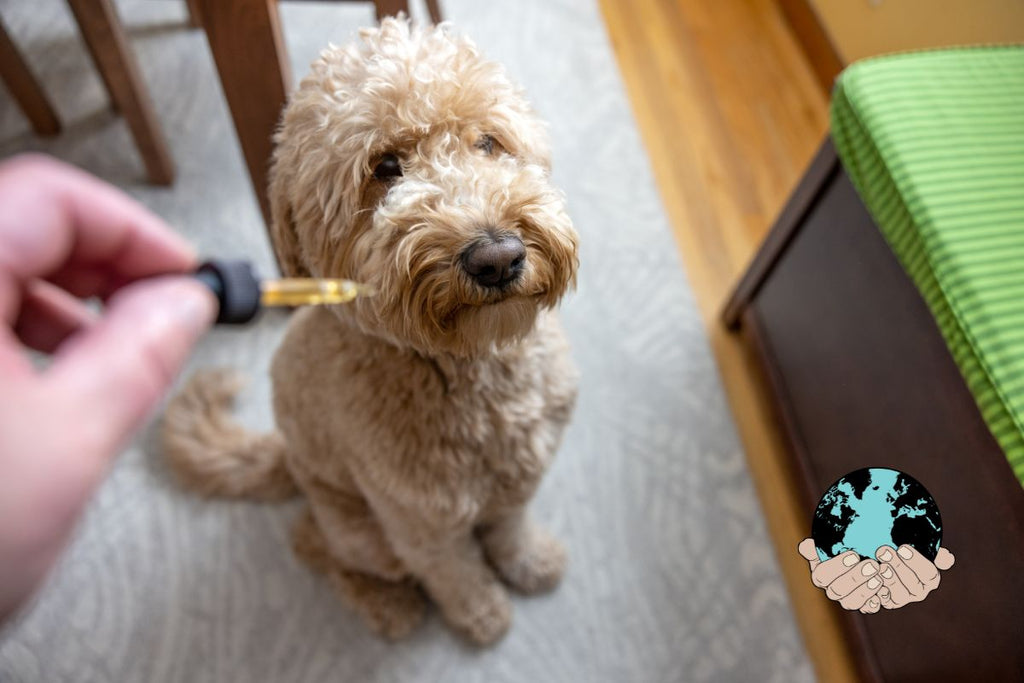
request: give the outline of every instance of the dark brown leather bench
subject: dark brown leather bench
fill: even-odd
[[[812,512],[821,494],[842,475],[865,466],[885,466],[904,471],[921,481],[937,500],[943,519],[943,545],[956,555],[956,566],[943,573],[941,587],[921,603],[872,615],[844,611],[842,617],[861,676],[868,681],[1024,681],[1024,491],[987,427],[923,299],[880,234],[838,160],[831,141],[826,141],[724,309],[722,322],[755,349],[803,491],[809,536]]]

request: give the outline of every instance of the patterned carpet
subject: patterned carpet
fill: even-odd
[[[163,469],[149,432],[126,450],[86,516],[77,538],[35,604],[0,634],[0,681],[55,681],[489,681],[807,681],[813,676],[793,619],[738,441],[595,2],[580,0],[443,1],[444,12],[525,85],[552,132],[556,180],[565,190],[584,244],[580,290],[564,305],[564,317],[583,376],[579,406],[564,447],[535,504],[536,515],[566,541],[572,562],[563,586],[551,596],[515,600],[515,622],[509,636],[494,649],[476,651],[450,635],[435,613],[410,640],[394,645],[377,640],[288,551],[288,528],[297,507],[199,501],[175,488]],[[184,25],[184,0],[118,1],[180,171],[173,189],[148,188],[124,123],[112,114],[63,1],[0,0],[0,14],[53,98],[67,129],[54,141],[36,140],[6,93],[0,93],[0,157],[32,148],[48,150],[129,190],[210,254],[249,257],[267,271],[272,261],[204,37]],[[203,341],[192,367],[227,364],[246,369],[252,379],[241,408],[242,420],[259,428],[270,420],[266,366],[287,319],[269,314],[250,330],[216,330]],[[298,74],[329,41],[341,42],[373,18],[370,4],[291,3],[282,7],[287,42]]]

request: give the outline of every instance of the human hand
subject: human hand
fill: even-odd
[[[42,156],[24,156],[0,164],[0,621],[18,607],[38,586],[65,543],[82,508],[102,478],[111,459],[159,400],[193,345],[214,318],[216,303],[209,291],[190,278],[154,275],[187,272],[196,266],[192,250],[161,221],[124,194],[82,172]],[[26,347],[51,354],[45,370],[32,365]],[[92,313],[80,299],[99,296],[106,304],[101,314]]]
[[[940,548],[934,564],[909,545],[900,546],[899,553],[890,546],[881,546],[876,553],[877,562],[871,559],[861,560],[857,552],[849,551],[823,562],[819,559],[813,539],[807,538],[799,544],[798,551],[809,563],[813,583],[826,591],[829,598],[838,602],[846,609],[859,611],[866,614],[878,612],[882,608],[895,609],[909,603],[923,600],[939,583],[939,570],[949,569],[954,563],[954,555],[944,548]]]
[[[955,561],[954,555],[945,548],[939,548],[934,563],[922,555],[910,545],[903,545],[896,549],[886,545],[877,549],[876,556],[881,563],[879,575],[884,583],[877,594],[884,609],[896,609],[910,603],[924,600],[940,583],[940,572],[950,569]]]
[[[809,562],[812,583],[825,591],[827,596],[848,610],[858,610],[864,613],[874,613],[880,609],[880,600],[877,594],[882,585],[882,580],[878,575],[880,566],[873,559],[861,560],[859,554],[853,551],[848,551],[822,562],[819,558],[813,539],[807,538],[798,545],[798,552]]]

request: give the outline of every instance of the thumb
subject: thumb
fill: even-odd
[[[798,546],[798,552],[810,565],[811,572],[820,564],[820,559],[817,553],[815,542],[812,538],[805,538]]]
[[[955,561],[955,558],[953,554],[945,548],[940,547],[937,553],[934,563],[938,569],[944,571],[950,569],[953,565]]]
[[[122,289],[112,298],[98,322],[74,336],[59,349],[46,377],[57,386],[70,416],[76,420],[76,428],[84,431],[85,442],[105,453],[118,447],[145,418],[174,379],[194,344],[212,322],[216,314],[216,302],[212,294],[200,283],[184,277],[166,277],[137,282]]]

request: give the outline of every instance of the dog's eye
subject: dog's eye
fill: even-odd
[[[403,175],[401,164],[397,156],[389,153],[382,156],[373,171],[373,175],[377,180],[386,181]]]
[[[483,151],[488,155],[493,155],[495,148],[495,139],[490,135],[484,135],[476,142],[475,147]]]

